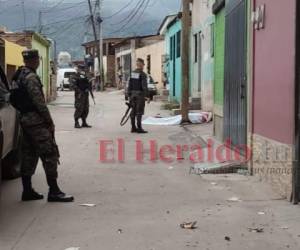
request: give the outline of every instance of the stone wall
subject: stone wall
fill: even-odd
[[[289,199],[292,191],[292,172],[293,150],[293,146],[280,143],[261,136],[256,134],[254,134],[252,138],[253,145],[252,152],[251,170],[252,170],[254,176],[258,176],[261,181],[267,182],[271,185],[275,192],[279,194],[283,197]]]

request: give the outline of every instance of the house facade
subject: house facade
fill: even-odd
[[[250,109],[251,119],[252,120],[249,132],[253,149],[253,158],[251,164],[251,168],[254,174],[259,175],[261,179],[272,184],[272,187],[276,190],[283,196],[289,199],[292,193],[293,173],[295,183],[299,177],[295,176],[296,172],[292,172],[293,166],[293,161],[297,155],[297,151],[294,151],[296,141],[296,134],[297,114],[295,109],[296,99],[300,92],[296,92],[299,85],[299,73],[295,63],[295,55],[297,55],[296,62],[299,61],[299,49],[297,50],[295,29],[299,33],[299,5],[296,9],[296,0],[287,1],[273,0],[252,0],[252,10],[256,12],[256,17],[252,32],[252,39],[253,47],[251,61],[252,59],[252,85],[250,92],[252,97]],[[296,10],[298,10],[298,25],[296,28]],[[299,163],[295,162],[297,168],[299,168]]]
[[[212,8],[212,11],[215,16],[214,37],[214,65],[213,98],[214,103],[213,106],[213,110],[214,120],[213,118],[214,126],[214,134],[216,138],[220,141],[224,141],[223,132],[223,125],[224,125],[223,121],[224,115],[223,116],[224,102],[224,72],[225,64],[224,66],[225,54],[225,0],[216,0]]]
[[[7,76],[7,80],[11,80],[14,74],[19,67],[23,65],[23,60],[22,53],[26,48],[19,45],[0,38],[1,42],[1,46],[2,48],[0,50],[2,50],[1,57],[1,62],[0,64],[4,70]]]
[[[149,45],[144,46],[140,48],[136,49],[136,58],[142,58],[145,62],[145,72],[151,76],[155,82],[158,82],[157,88],[159,89],[163,89],[164,88],[163,77],[163,57],[165,50],[165,42],[162,37],[161,39],[154,43]]]
[[[1,33],[0,36],[1,37],[11,42],[30,49],[38,49],[40,56],[40,66],[37,71],[37,72],[40,77],[42,81],[45,94],[47,101],[52,100],[52,95],[56,95],[53,92],[53,86],[51,86],[52,82],[50,80],[51,67],[50,66],[50,52],[51,42],[41,35],[35,32],[31,31],[25,31],[23,32],[19,32],[15,33],[9,32]]]
[[[190,76],[191,80],[191,102],[194,109],[201,109],[207,111],[213,111],[213,90],[214,68],[214,17],[211,11],[213,1],[193,0],[192,7],[192,17],[191,40],[191,59],[190,68],[191,72]]]
[[[182,73],[181,50],[181,33],[182,25],[181,18],[182,14],[180,12],[174,19],[168,23],[166,30],[164,36],[165,36],[166,46],[166,55],[165,65],[166,73],[169,85],[169,97],[170,101],[175,102],[180,102],[182,94]]]
[[[105,84],[111,86],[115,87],[117,86],[116,79],[116,64],[115,66],[116,60],[116,56],[114,46],[122,40],[121,38],[108,38],[103,40],[103,68],[104,78]],[[98,67],[97,54],[97,50],[98,42],[92,41],[85,43],[81,45],[85,48],[85,52],[86,56],[90,56],[92,58],[93,62],[91,66],[93,72]]]

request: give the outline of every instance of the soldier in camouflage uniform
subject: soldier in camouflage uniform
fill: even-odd
[[[23,187],[22,201],[26,201],[43,199],[43,195],[39,194],[32,188],[31,179],[36,169],[40,157],[46,174],[49,187],[48,202],[72,202],[74,198],[63,193],[58,186],[57,181],[58,175],[57,170],[59,159],[59,154],[57,146],[54,139],[55,127],[49,111],[46,104],[41,81],[36,71],[39,66],[39,54],[37,50],[27,50],[22,53],[23,55],[25,66],[20,68],[13,77],[11,95],[11,102],[20,112],[20,121],[23,132],[22,161],[21,171]]]
[[[85,67],[79,64],[78,68],[78,72],[71,80],[74,88],[75,98],[75,111],[74,116],[75,124],[74,128],[90,128],[92,127],[88,124],[86,120],[89,113],[89,94],[92,90],[92,87],[90,82],[86,75],[85,70],[84,72]],[[79,124],[79,119],[83,120],[82,121],[82,125]]]
[[[142,117],[144,114],[145,107],[145,103],[146,99],[150,103],[150,99],[148,96],[148,92],[147,77],[146,73],[143,72],[145,64],[143,59],[138,58],[136,64],[136,70],[135,70],[131,73],[131,77],[129,81],[128,90],[128,94],[132,108],[131,117],[131,123],[132,127],[131,132],[134,133],[148,133],[142,127]]]

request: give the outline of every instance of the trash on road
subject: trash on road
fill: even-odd
[[[72,247],[65,249],[66,250],[79,250],[81,248],[79,247]]]
[[[81,204],[78,206],[89,207],[96,207],[96,204],[90,204],[86,203],[88,204]]]
[[[263,233],[264,232],[264,228],[248,228],[249,232]]]
[[[258,215],[265,215],[265,212],[258,212]]]
[[[167,169],[169,170],[173,170],[174,168],[175,167],[171,166]]]
[[[196,229],[197,227],[196,228],[197,221],[193,221],[195,222],[184,222],[181,224],[180,225],[181,228],[186,229]]]
[[[215,182],[211,182],[211,185],[217,185],[217,183]]]
[[[227,201],[232,202],[241,202],[242,200],[237,197],[232,197],[228,199],[227,200]]]
[[[123,230],[122,229],[118,229],[118,231],[116,231],[120,234],[124,233],[123,232]]]
[[[159,118],[155,117],[149,117],[145,119],[142,123],[145,125],[155,125],[166,126],[179,125],[181,124],[182,116],[180,115],[176,115],[178,116],[163,117]],[[192,123],[195,124],[207,123],[211,121],[212,119],[212,113],[210,112],[199,112],[195,113],[189,113],[189,118]]]
[[[213,163],[198,163],[193,165],[190,169],[190,174],[199,174],[197,175],[206,174],[225,174],[236,173],[239,168],[240,170],[241,166],[241,162],[235,161],[225,161],[227,162]]]
[[[286,226],[282,226],[281,229],[286,230],[290,228]]]
[[[231,238],[229,236],[225,236],[225,240],[227,241],[231,241]]]

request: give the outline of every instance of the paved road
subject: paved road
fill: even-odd
[[[91,106],[91,113],[89,121],[94,127],[89,130],[73,130],[73,98],[71,92],[63,92],[54,104],[50,105],[51,111],[55,119],[57,132],[57,140],[61,149],[60,183],[65,191],[74,194],[76,201],[72,204],[49,204],[45,201],[24,203],[20,202],[20,180],[4,182],[2,189],[2,200],[0,206],[0,250],[13,250],[62,250],[73,247],[83,250],[174,250],[193,249],[210,250],[231,249],[238,250],[291,249],[295,250],[300,249],[300,209],[279,198],[266,186],[254,178],[236,175],[203,176],[189,175],[188,171],[191,164],[187,161],[180,163],[149,162],[149,140],[156,140],[158,145],[188,144],[192,142],[190,135],[181,127],[146,127],[151,133],[141,136],[129,134],[129,125],[122,128],[118,125],[121,115],[124,111],[122,96],[116,93],[97,94],[97,106]],[[99,161],[99,140],[115,140],[119,138],[125,141],[125,163],[114,162],[104,164]],[[34,178],[34,186],[40,192],[48,193],[43,170],[40,166]],[[138,163],[135,159],[135,142],[138,138],[144,142],[145,164]],[[183,230],[178,225],[185,221],[198,221],[196,230]],[[159,104],[152,104],[148,107],[148,114],[160,114]],[[198,130],[203,134],[210,134],[211,125],[201,125]],[[248,228],[264,228],[262,233],[249,232]],[[228,202],[227,198],[236,197],[242,200],[238,202]],[[93,203],[96,207],[81,207],[82,203]]]

